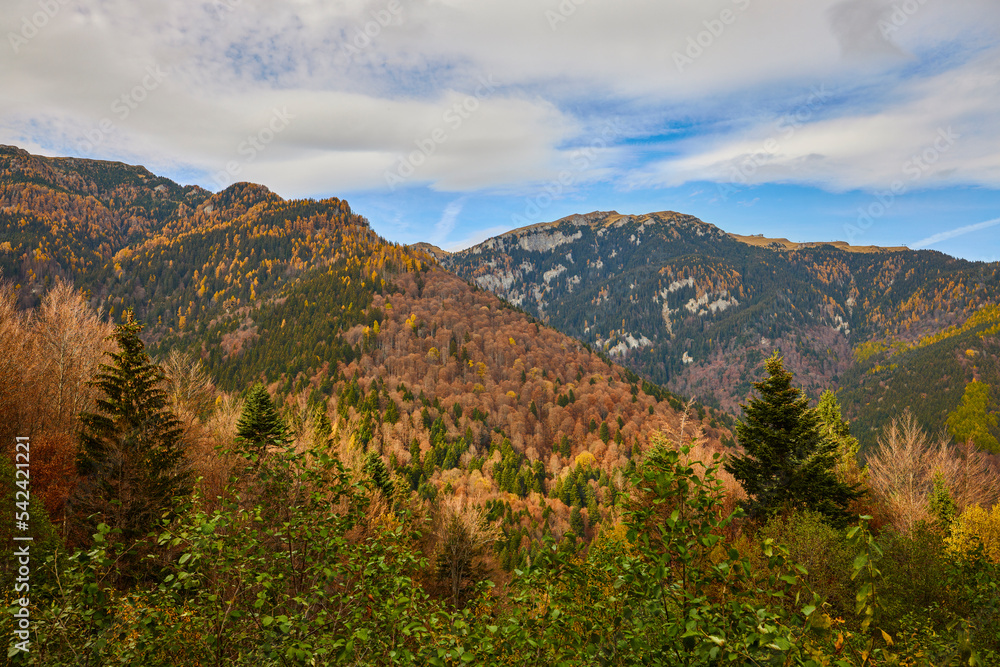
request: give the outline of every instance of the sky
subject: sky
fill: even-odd
[[[454,251],[514,228],[596,210],[635,214],[666,210],[692,214],[729,232],[816,241],[929,248],[972,260],[1000,261],[1000,2],[984,0],[151,0],[4,0],[0,20],[0,142],[48,156],[73,156],[141,164],[158,174],[217,191],[237,181],[260,182],[284,198],[344,198],[385,238],[402,243],[426,241]]]

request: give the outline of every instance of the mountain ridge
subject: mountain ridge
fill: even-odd
[[[783,239],[730,234],[695,217],[670,211],[630,216],[600,211],[518,228],[442,258],[442,263],[471,281],[620,360],[624,365],[682,394],[695,395],[736,415],[751,391],[750,381],[759,374],[763,358],[779,348],[804,387],[814,396],[847,376],[848,412],[866,426],[905,408],[898,390],[891,411],[859,404],[867,372],[881,376],[880,384],[865,391],[879,395],[892,382],[880,368],[900,363],[898,355],[889,363],[887,350],[906,348],[949,327],[959,327],[982,308],[1000,300],[1000,264],[969,262],[932,251],[898,247],[850,246],[841,242],[796,243]],[[934,398],[935,409],[921,414],[928,427],[942,428],[945,414],[957,404],[964,384],[976,376],[976,370],[961,360],[948,373],[963,377]],[[859,347],[882,341],[879,353],[859,363],[855,356]],[[873,436],[862,434],[868,446]]]

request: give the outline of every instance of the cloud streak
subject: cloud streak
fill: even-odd
[[[996,218],[991,220],[969,225],[938,233],[915,242],[910,247],[913,249],[923,249],[960,236],[990,228],[1000,224],[1000,218]]]

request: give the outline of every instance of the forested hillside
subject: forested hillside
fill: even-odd
[[[566,332],[610,354],[635,371],[686,395],[695,395],[736,415],[750,391],[750,384],[773,349],[779,349],[804,386],[815,398],[825,388],[843,386],[845,410],[865,431],[857,433],[867,447],[875,443],[873,426],[909,404],[927,428],[942,429],[947,412],[956,408],[966,383],[977,377],[997,386],[994,366],[953,359],[948,369],[903,357],[893,358],[892,373],[877,368],[879,388],[875,393],[863,389],[865,375],[874,365],[858,366],[856,359],[872,360],[874,350],[912,346],[951,327],[960,328],[984,307],[1000,302],[1000,265],[966,262],[936,252],[780,242],[752,237],[734,237],[694,217],[671,212],[634,216],[597,212],[512,231],[443,259],[444,265]],[[982,346],[996,343],[996,332],[983,320],[977,330],[987,332],[976,340],[974,352],[990,356]],[[952,348],[934,353],[937,359],[957,357]]]
[[[382,240],[341,199],[285,201],[261,186],[240,182],[215,195],[162,183],[140,168],[83,161],[50,160],[10,151],[8,172],[32,174],[33,203],[11,212],[11,224],[25,230],[17,248],[46,247],[64,237],[38,233],[33,224],[63,215],[63,226],[72,226],[72,211],[90,206],[99,214],[79,255],[59,245],[37,276],[25,250],[10,266],[19,302],[31,303],[55,280],[71,280],[88,295],[90,307],[115,319],[130,309],[145,326],[143,337],[160,360],[180,352],[202,366],[218,389],[237,394],[262,381],[289,413],[307,421],[318,408],[333,417],[333,433],[362,457],[374,452],[425,498],[443,491],[483,503],[511,494],[502,509],[506,546],[501,553],[508,569],[529,553],[551,529],[567,531],[574,506],[588,532],[609,512],[622,481],[615,476],[663,427],[679,427],[682,400],[598,357],[585,346],[440,269],[431,255]],[[709,446],[720,452],[731,431],[699,406],[698,419]],[[123,207],[138,220],[127,234],[118,233]],[[161,207],[133,207],[163,196]],[[19,180],[5,185],[13,201]],[[191,207],[169,196],[190,197]],[[69,435],[56,439],[69,448]]]

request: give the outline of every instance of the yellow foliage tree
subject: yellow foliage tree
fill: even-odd
[[[1000,563],[1000,504],[996,504],[990,512],[978,505],[969,506],[956,520],[952,526],[951,532],[946,542],[948,553],[956,557],[966,559],[970,557],[978,545],[982,545],[985,556],[995,563]]]

